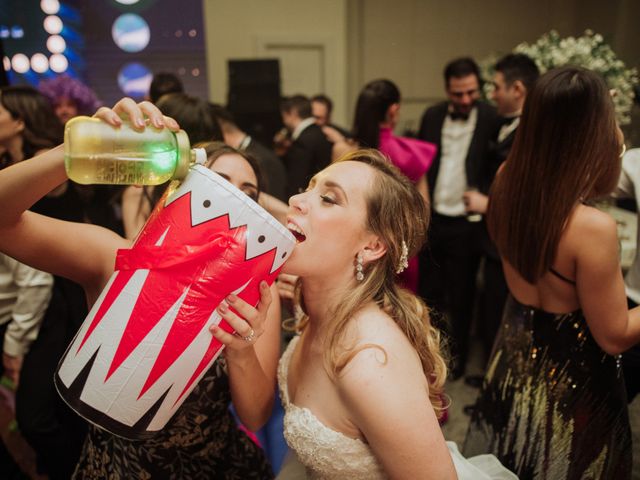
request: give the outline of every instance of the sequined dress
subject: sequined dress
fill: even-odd
[[[175,479],[186,480],[190,479],[259,480],[273,478],[273,474],[262,450],[239,429],[229,412],[230,392],[223,360],[221,356],[202,379],[167,425],[149,440],[129,440],[118,437],[91,425],[74,477],[76,479]]]
[[[509,297],[487,369],[485,380],[472,417],[463,452],[466,456],[482,453],[492,453],[521,479],[561,480],[566,479],[609,479],[624,480],[631,478],[631,434],[622,372],[617,358],[603,352],[592,337],[581,311],[565,314],[555,314],[521,304]]]

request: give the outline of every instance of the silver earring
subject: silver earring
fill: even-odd
[[[363,260],[362,253],[360,252],[359,251],[356,257],[356,280],[360,282],[364,280],[363,267]]]

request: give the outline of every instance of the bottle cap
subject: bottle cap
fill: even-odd
[[[177,141],[178,151],[178,157],[175,171],[172,178],[180,180],[184,178],[188,173],[191,160],[190,144],[188,136],[184,130],[180,130],[174,133]]]
[[[195,148],[193,149],[192,149],[194,161],[194,163],[199,165],[203,165],[206,163],[207,159],[207,154],[205,149],[203,148]]]

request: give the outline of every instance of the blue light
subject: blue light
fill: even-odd
[[[11,28],[11,37],[16,39],[23,38],[24,36],[24,29],[20,26],[16,25]]]
[[[0,38],[9,38],[10,36],[10,30],[7,26],[3,25],[1,25],[0,28]]]
[[[68,5],[60,3],[60,9],[58,14],[63,20],[68,22],[77,23],[81,21],[81,16],[78,10]]]
[[[64,38],[67,43],[74,42],[82,42],[82,36],[75,30],[66,24],[64,24],[63,28],[60,34]]]

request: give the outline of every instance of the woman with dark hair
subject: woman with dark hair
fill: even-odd
[[[63,133],[63,126],[54,113],[46,97],[31,87],[25,86],[10,86],[0,88],[0,144],[5,150],[0,161],[0,168],[22,161],[57,145],[62,141]]]
[[[399,117],[401,95],[399,90],[393,82],[385,79],[380,79],[368,83],[360,93],[357,101],[352,133],[354,140],[345,140],[335,143],[334,154],[342,154],[357,147],[364,148],[376,148],[386,155],[414,184],[426,202],[428,202],[428,190],[426,173],[431,164],[436,152],[436,148],[433,144],[419,140],[396,136],[393,132]],[[408,268],[401,277],[402,283],[413,292],[417,292],[418,282],[418,259],[415,257],[410,259]]]
[[[565,67],[543,74],[527,97],[514,145],[492,188],[488,212],[488,226],[503,262],[510,295],[466,441],[465,454],[492,452],[521,478],[560,479],[568,478],[629,479],[631,474],[631,437],[623,379],[618,355],[640,339],[640,307],[628,311],[619,260],[616,224],[612,217],[584,203],[613,191],[620,173],[623,136],[616,124],[613,105],[606,84],[597,74],[577,67]]]
[[[53,479],[68,478],[75,467],[86,431],[86,422],[74,414],[58,396],[53,383],[54,370],[68,343],[79,327],[87,313],[84,293],[79,285],[59,276],[54,276],[51,298],[39,328],[37,336],[23,355],[4,355],[4,362],[9,368],[13,363],[14,374],[19,380],[16,396],[16,414],[21,432],[36,453],[39,469]],[[31,157],[46,152],[63,141],[63,127],[46,97],[30,86],[11,86],[0,89],[0,146],[5,148],[0,169],[19,163]],[[42,197],[28,206],[31,211],[62,220],[80,222],[84,221],[84,212],[78,192],[71,182],[65,181],[51,187]]]
[[[254,308],[237,297],[227,297],[237,314],[223,304],[217,311],[242,337],[230,334],[218,327],[212,327],[212,334],[226,346],[224,354],[216,360],[165,427],[145,440],[126,440],[91,425],[75,474],[76,478],[164,478],[168,479],[221,478],[265,479],[274,477],[263,453],[236,425],[228,409],[231,399],[242,423],[252,430],[260,429],[272,410],[277,361],[280,351],[280,305],[270,300],[275,289],[262,282],[258,306]],[[24,210],[54,186],[66,180],[63,149],[59,146],[37,157],[0,172],[0,203],[7,203],[0,213],[0,250],[34,267],[71,278],[83,285],[88,303],[93,304],[113,273],[117,250],[130,248],[132,242],[106,229],[93,225],[60,221]],[[96,116],[116,127],[122,125],[120,114],[130,119],[132,125],[145,125],[145,119],[156,128],[178,129],[178,124],[147,101],[137,105],[130,99],[123,99],[113,109],[101,108]],[[214,151],[206,166],[228,176],[237,187],[252,192],[259,191],[258,179],[244,153],[229,149],[219,156]]]

